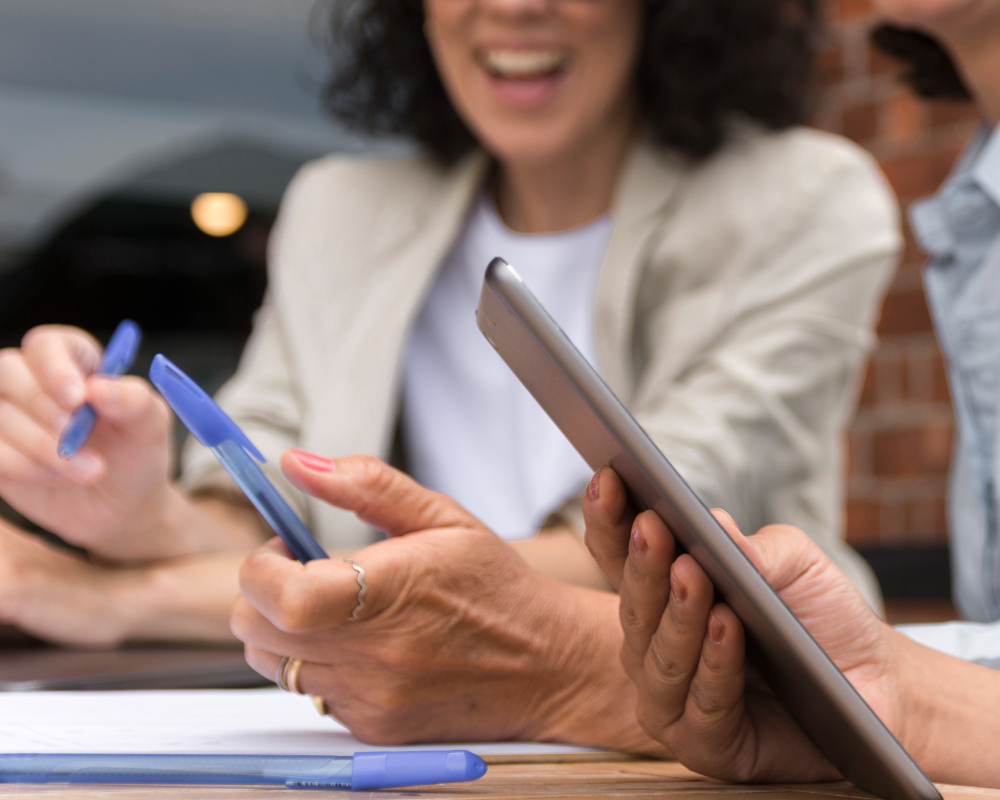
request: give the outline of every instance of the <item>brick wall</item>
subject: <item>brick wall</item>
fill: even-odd
[[[883,307],[879,330],[880,342],[867,369],[859,411],[849,431],[847,537],[859,547],[942,543],[946,540],[945,491],[953,429],[953,420],[945,373],[921,285],[920,266],[924,258],[908,229],[906,252]],[[826,0],[830,26],[820,65],[823,94],[816,121],[819,126],[855,139],[877,157],[905,209],[912,200],[933,193],[978,125],[970,105],[946,101],[923,101],[898,83],[899,66],[869,46],[867,34],[874,21],[870,0]]]

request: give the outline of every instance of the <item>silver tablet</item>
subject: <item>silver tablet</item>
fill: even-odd
[[[888,800],[941,800],[939,792],[841,672],[728,535],[706,507],[510,267],[498,257],[488,265],[477,311],[477,326],[593,470],[609,464],[623,480],[634,508],[654,510],[667,524],[684,550],[691,554],[711,578],[719,594],[741,619],[746,631],[747,657],[798,723],[847,780]]]

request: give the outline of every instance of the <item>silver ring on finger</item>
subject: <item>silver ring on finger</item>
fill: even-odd
[[[289,692],[290,688],[286,682],[285,674],[289,663],[292,657],[284,656],[279,661],[276,671],[275,682],[281,691]]]
[[[358,621],[360,613],[364,607],[364,596],[367,590],[364,580],[365,570],[357,564],[355,560],[350,558],[345,558],[341,561],[351,564],[357,573],[357,581],[360,586],[356,601],[356,606],[347,621]]]

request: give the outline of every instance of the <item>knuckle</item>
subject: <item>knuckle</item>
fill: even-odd
[[[365,455],[360,457],[361,476],[364,484],[376,494],[381,494],[390,487],[394,476],[391,470],[385,462],[375,456]]]
[[[32,353],[38,353],[59,344],[65,336],[65,332],[71,329],[55,325],[41,325],[28,330],[23,337],[21,343],[22,350],[31,358]]]
[[[250,605],[242,596],[238,596],[230,611],[230,629],[237,638],[242,641],[246,641],[251,628],[251,622],[252,614]]]
[[[721,699],[719,694],[695,682],[689,689],[689,697],[691,702],[707,723],[716,719],[726,711],[726,705]]]
[[[648,667],[652,672],[658,683],[668,686],[673,686],[685,683],[689,677],[689,670],[679,663],[667,652],[663,646],[659,645],[654,641],[647,652],[646,658]]]
[[[16,393],[16,387],[19,369],[18,363],[21,359],[20,354],[10,355],[9,351],[0,351],[0,397],[13,397]]]
[[[272,622],[281,630],[287,633],[300,633],[310,630],[316,626],[317,620],[313,601],[309,593],[303,590],[296,584],[286,583],[281,586],[276,600],[272,617]]]
[[[15,369],[18,363],[23,361],[23,356],[18,348],[7,347],[0,349],[0,380],[9,378],[12,370]]]
[[[272,622],[280,630],[287,633],[298,633],[307,629],[309,620],[303,609],[284,599],[277,604],[271,617]]]
[[[643,622],[634,606],[623,598],[620,605],[620,617],[623,628],[627,629],[637,629],[643,626]]]
[[[21,343],[22,348],[28,348],[37,344],[40,337],[44,339],[47,333],[50,333],[50,326],[36,326],[27,331],[22,338]]]
[[[238,572],[238,587],[241,593],[246,591],[248,587],[255,586],[259,580],[258,571],[262,555],[259,548],[250,552],[242,562],[239,567]],[[241,595],[237,602],[243,599]]]

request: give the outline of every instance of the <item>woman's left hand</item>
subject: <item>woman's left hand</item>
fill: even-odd
[[[652,753],[663,751],[640,732],[634,718],[634,690],[616,662],[621,640],[615,595],[568,586],[532,570],[509,546],[453,500],[426,489],[373,457],[359,456],[330,460],[290,451],[281,462],[287,476],[304,491],[357,514],[390,537],[354,554],[367,588],[357,621],[349,621],[359,598],[358,574],[352,565],[333,558],[298,564],[278,539],[251,553],[240,573],[240,593],[232,613],[232,631],[245,642],[248,662],[264,676],[274,679],[281,655],[304,660],[297,683],[303,692],[324,697],[331,714],[365,741],[380,743],[513,739],[556,740],[599,744]]]
[[[838,774],[771,692],[749,680],[744,659],[744,627],[728,605],[716,601],[714,586],[697,562],[688,554],[680,554],[670,530],[652,510],[631,519],[623,484],[611,468],[600,470],[584,503],[590,522],[586,541],[611,582],[618,588],[621,600],[620,619],[624,634],[621,662],[639,690],[638,718],[645,732],[665,745],[686,767],[713,777],[735,781],[813,781],[833,779]],[[804,532],[787,525],[769,525],[748,540],[724,511],[714,511],[718,521],[892,732],[908,745],[913,737],[907,729],[900,654],[907,650],[903,636],[880,621],[852,583]]]

